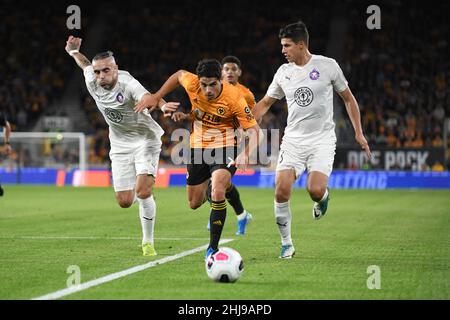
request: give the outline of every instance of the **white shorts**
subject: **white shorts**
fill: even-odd
[[[327,144],[319,144],[311,146],[297,146],[292,143],[283,141],[280,147],[280,151],[277,164],[276,171],[294,169],[295,171],[296,178],[300,177],[306,168],[308,172],[317,171],[323,173],[329,177],[332,171],[336,146],[335,143]]]
[[[115,192],[133,190],[135,187],[137,175],[145,174],[154,176],[156,178],[158,168],[159,158],[161,150],[161,144],[156,144],[144,144],[131,152],[125,153],[119,153],[117,152],[110,154],[112,169],[112,175]]]

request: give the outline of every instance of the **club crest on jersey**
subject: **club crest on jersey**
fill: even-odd
[[[116,123],[120,123],[123,119],[123,115],[118,111],[110,108],[105,108],[105,114],[107,118],[111,121]]]
[[[315,67],[309,74],[310,79],[312,80],[316,80],[320,77],[320,73]]]
[[[220,115],[224,115],[225,113],[225,109],[223,107],[219,107],[218,109],[217,107],[217,113]]]
[[[118,93],[117,98],[116,96],[116,100],[120,103],[123,103],[124,102],[124,98],[122,94],[123,93]]]
[[[301,87],[296,90],[294,94],[294,98],[296,103],[301,107],[305,107],[309,105],[310,105],[314,98],[314,97],[313,93],[311,89],[307,87]]]

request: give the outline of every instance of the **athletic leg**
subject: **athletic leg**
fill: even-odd
[[[292,218],[290,206],[290,199],[292,190],[292,186],[296,179],[296,177],[294,169],[288,169],[277,171],[276,176],[275,198],[274,205],[274,210],[276,221],[281,238],[281,249],[280,258],[291,258],[296,253],[292,242],[291,231],[291,224]]]

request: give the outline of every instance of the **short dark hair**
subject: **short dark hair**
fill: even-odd
[[[199,62],[197,67],[196,70],[197,75],[199,78],[204,77],[221,79],[221,76],[222,66],[218,60],[214,59],[204,59]]]
[[[292,39],[295,43],[299,43],[297,42],[302,41],[304,42],[306,46],[309,46],[309,34],[306,26],[302,21],[298,21],[298,22],[287,25],[279,30],[279,37],[280,39],[284,38],[288,38]]]
[[[107,51],[99,53],[94,56],[93,61],[105,59],[112,57],[114,58],[114,55],[112,51]]]
[[[225,57],[222,60],[222,65],[226,64],[227,63],[232,63],[236,64],[241,70],[241,61],[235,56],[230,55]]]

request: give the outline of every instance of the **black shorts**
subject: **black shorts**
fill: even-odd
[[[211,178],[213,171],[220,169],[225,169],[230,172],[232,177],[233,177],[237,169],[234,165],[228,167],[229,162],[237,158],[237,147],[225,147],[227,148],[207,149],[196,148],[194,149],[190,149],[190,157],[191,161],[187,165],[187,185],[198,185]]]

